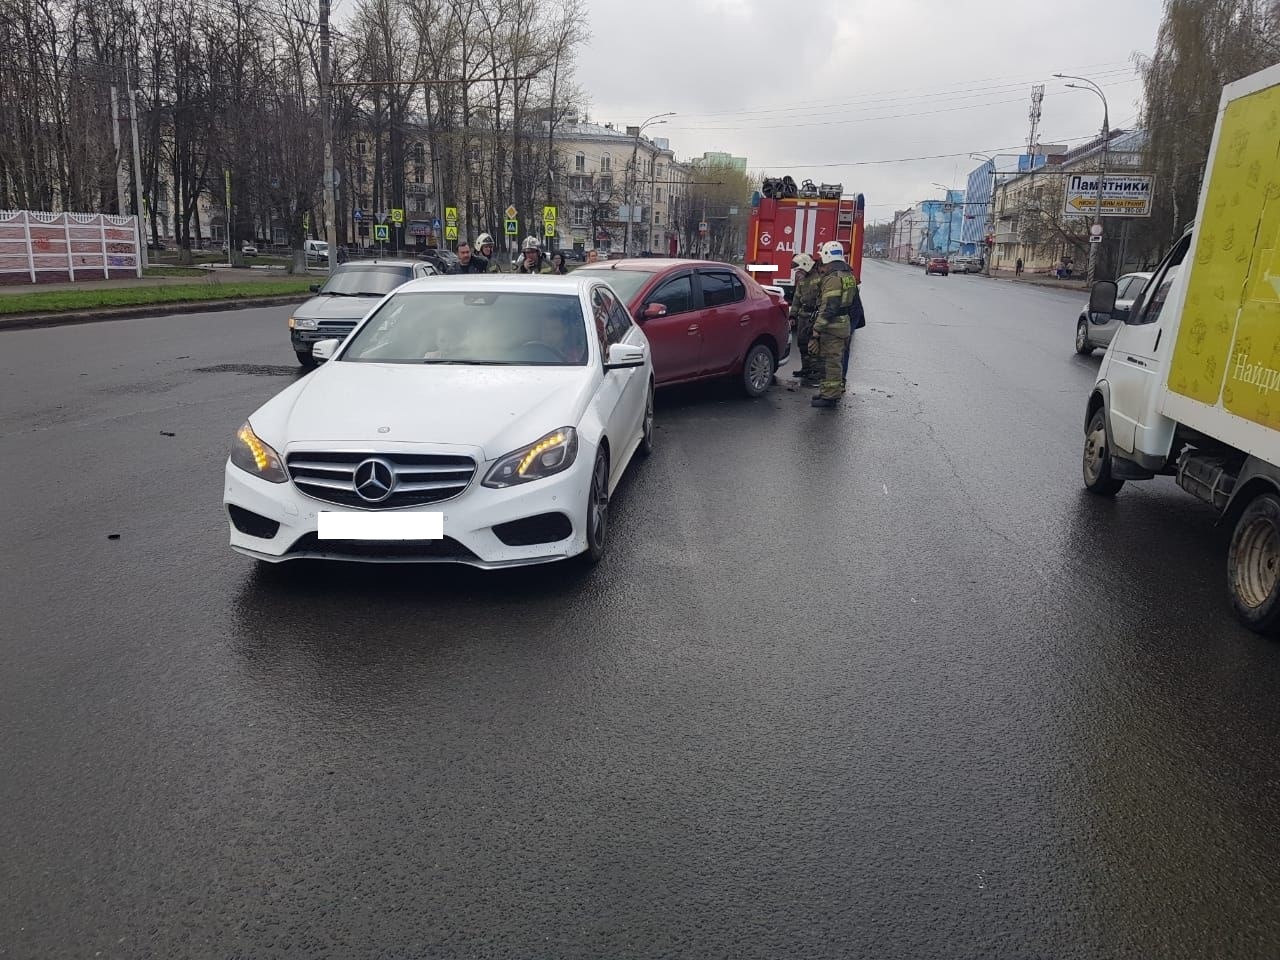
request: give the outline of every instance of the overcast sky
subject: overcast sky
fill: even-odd
[[[624,126],[670,110],[679,115],[645,133],[668,138],[681,160],[717,149],[748,158],[749,170],[843,184],[866,195],[869,223],[921,199],[942,196],[934,181],[962,189],[976,163],[968,152],[1025,151],[1031,86],[1045,83],[1040,142],[1077,144],[1101,129],[1101,103],[1094,94],[1065,89],[1055,72],[1087,76],[1107,92],[1112,128],[1134,126],[1140,94],[1131,55],[1151,53],[1161,14],[1162,0],[1079,0],[1071,4],[998,0],[852,0],[806,4],[761,0],[596,0],[587,6],[591,37],[580,54],[577,80],[587,92],[592,120]],[[960,157],[856,166],[853,161],[886,160],[958,153]]]

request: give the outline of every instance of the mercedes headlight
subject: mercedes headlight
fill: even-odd
[[[303,331],[313,331],[318,330],[318,323],[316,319],[289,317],[289,325],[291,329]]]
[[[286,483],[289,477],[277,452],[256,436],[249,423],[247,422],[237,431],[230,458],[233,464],[249,473],[273,483]]]
[[[578,443],[576,431],[573,427],[563,427],[546,435],[533,443],[511,452],[498,460],[485,477],[482,485],[492,488],[503,488],[547,477],[568,469],[576,458]]]

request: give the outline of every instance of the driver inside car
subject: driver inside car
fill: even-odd
[[[586,361],[586,342],[585,333],[576,313],[571,318],[556,314],[545,314],[540,317],[535,328],[536,333],[530,342],[543,344],[557,354],[561,362],[576,365]]]

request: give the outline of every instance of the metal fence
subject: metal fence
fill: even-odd
[[[139,225],[136,217],[109,215],[0,210],[0,283],[14,284],[142,277],[142,265],[139,249]]]

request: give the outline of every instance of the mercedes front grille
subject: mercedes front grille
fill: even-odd
[[[445,501],[463,493],[478,468],[471,457],[447,455],[361,452],[293,452],[286,459],[291,479],[301,492],[315,499],[344,506],[378,509],[415,506]]]

